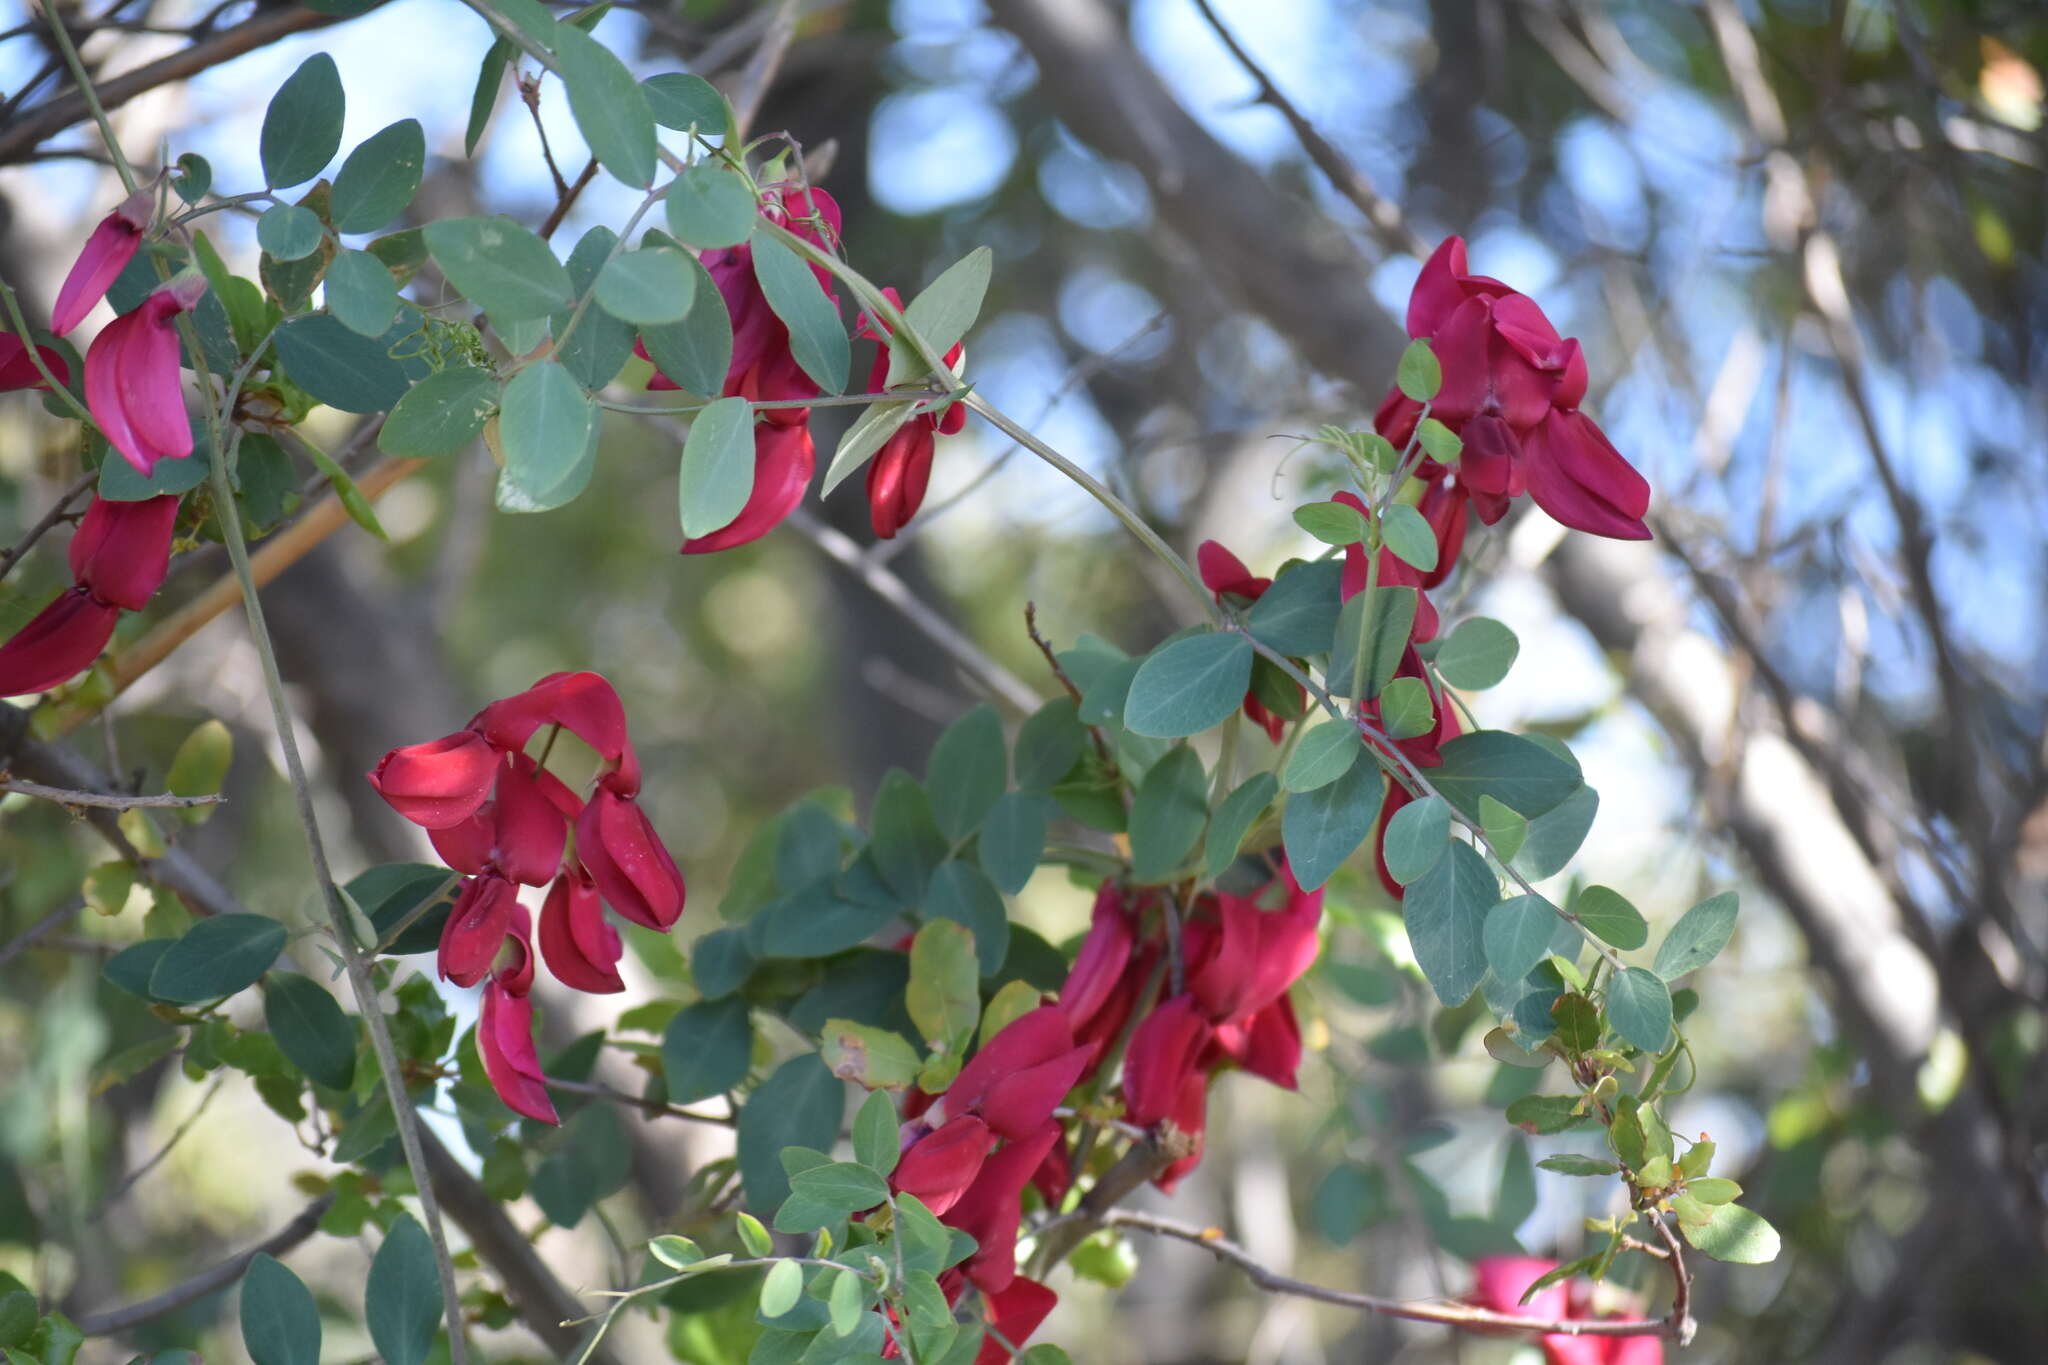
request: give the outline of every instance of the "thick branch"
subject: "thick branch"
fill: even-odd
[[[103,1313],[80,1316],[75,1324],[88,1337],[110,1335],[124,1331],[167,1314],[230,1285],[240,1278],[255,1255],[264,1254],[279,1256],[306,1241],[317,1231],[321,1219],[334,1198],[325,1194],[307,1205],[293,1220],[264,1241],[185,1280],[155,1297]]]

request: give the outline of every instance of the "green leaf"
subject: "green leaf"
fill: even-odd
[[[1501,902],[1486,914],[1482,934],[1486,962],[1503,982],[1519,983],[1547,954],[1549,944],[1557,928],[1558,918],[1553,908],[1541,898],[1533,895],[1520,895]]]
[[[705,161],[684,170],[670,185],[665,196],[666,219],[670,232],[681,241],[700,248],[727,248],[744,243],[752,231],[759,209],[752,189],[743,177],[717,162]]]
[[[765,1226],[751,1214],[743,1210],[735,1213],[737,1235],[743,1247],[749,1256],[757,1258],[767,1257],[773,1253],[773,1240]]]
[[[1220,724],[1241,707],[1249,682],[1255,651],[1250,640],[1234,633],[1201,633],[1172,641],[1146,657],[1133,676],[1124,709],[1124,725],[1136,734],[1162,738],[1176,738],[1199,733]]]
[[[1478,803],[1482,829],[1495,856],[1504,863],[1511,861],[1522,846],[1527,836],[1529,825],[1527,820],[1489,795],[1481,794]]]
[[[1729,1204],[1716,1207],[1711,1221],[1696,1224],[1680,1219],[1680,1230],[1690,1244],[1713,1259],[1740,1264],[1764,1264],[1776,1259],[1782,1243],[1779,1234],[1764,1217],[1739,1205]]]
[[[692,74],[673,72],[657,75],[641,82],[653,116],[661,126],[685,132],[694,126],[707,137],[724,136],[731,123],[730,109],[721,93],[708,80]]]
[[[1536,1163],[1539,1168],[1570,1176],[1583,1177],[1596,1177],[1617,1174],[1621,1168],[1614,1163],[1576,1154],[1560,1154],[1545,1158]]]
[[[903,771],[893,769],[885,775],[872,807],[870,846],[874,861],[886,884],[908,905],[922,900],[930,875],[948,855],[948,844],[938,827],[927,795],[921,785]]]
[[[1342,606],[1340,599],[1343,564],[1333,561],[1300,563],[1281,572],[1267,591],[1254,603],[1247,617],[1247,628],[1258,641],[1282,655],[1301,657],[1330,652]]]
[[[1021,790],[1029,792],[1047,792],[1071,770],[1087,745],[1087,734],[1078,717],[1077,704],[1071,697],[1061,696],[1044,704],[1021,726],[1015,745],[1016,782]]]
[[[442,1310],[434,1253],[427,1234],[409,1214],[400,1214],[390,1227],[373,1260],[367,1282],[364,1315],[372,1340],[387,1365],[422,1365],[433,1346]]]
[[[1484,857],[1466,843],[1454,842],[1447,857],[1406,888],[1401,911],[1417,963],[1444,1006],[1461,1005],[1479,985],[1489,966],[1483,940],[1486,917],[1499,898],[1498,884]]]
[[[549,317],[548,330],[557,339],[553,354],[587,391],[598,391],[616,377],[634,352],[637,329],[600,306],[585,307],[571,327],[572,310],[562,310]],[[594,225],[578,239],[565,264],[573,289],[580,295],[593,295],[601,273],[619,245],[616,235],[602,225]],[[674,266],[689,277],[688,291],[695,296],[702,271],[688,253],[667,244],[665,240],[650,233],[646,241],[672,252]],[[520,325],[537,330],[537,322]]]
[[[834,1336],[842,1338],[852,1335],[859,1326],[866,1306],[862,1279],[850,1270],[842,1270],[834,1273],[828,1295],[830,1326]]]
[[[1047,837],[1048,815],[1046,798],[1035,794],[1021,792],[1002,795],[983,819],[977,841],[978,857],[982,868],[1001,891],[1013,895],[1020,893],[1035,871],[1043,854]]]
[[[877,1172],[856,1162],[832,1162],[799,1172],[791,1180],[792,1194],[822,1205],[851,1213],[874,1207],[888,1199],[887,1183]]]
[[[766,1318],[778,1318],[796,1307],[803,1295],[803,1269],[797,1262],[792,1260],[779,1260],[770,1270],[762,1282],[758,1305],[761,1315]]]
[[[325,302],[329,311],[354,333],[369,338],[380,338],[391,328],[399,303],[397,286],[389,270],[382,261],[366,252],[348,250],[338,253],[330,264],[323,280]]]
[[[244,1346],[255,1365],[318,1365],[323,1330],[317,1306],[309,1290],[292,1271],[266,1253],[258,1252],[249,1262],[242,1279],[240,1322]]]
[[[914,1046],[894,1031],[840,1018],[828,1019],[822,1031],[820,1054],[835,1075],[870,1090],[899,1089],[909,1086],[915,1079],[922,1062]]]
[[[661,1058],[669,1101],[686,1105],[736,1088],[745,1080],[750,1064],[753,1034],[749,1006],[744,998],[734,995],[719,999],[702,1001],[679,1012],[670,1021],[663,1034]]]
[[[1389,737],[1397,740],[1414,737],[1430,732],[1437,723],[1435,705],[1426,683],[1419,678],[1397,677],[1388,682],[1379,697],[1382,727]]]
[[[1396,384],[1404,395],[1417,402],[1427,402],[1435,398],[1441,387],[1442,380],[1441,367],[1427,339],[1416,339],[1405,348],[1398,364]]]
[[[378,436],[379,447],[387,454],[404,457],[430,457],[453,453],[466,447],[481,434],[490,416],[499,406],[500,385],[494,373],[456,364],[430,376],[408,390],[393,409]]]
[[[1438,565],[1439,549],[1435,534],[1428,522],[1417,509],[1404,503],[1395,503],[1386,510],[1381,529],[1384,543],[1399,559],[1418,570],[1426,573],[1434,570]]]
[[[680,323],[643,329],[640,337],[658,370],[686,391],[707,399],[721,395],[731,358],[733,337],[730,318],[722,299],[702,264],[685,252],[685,260],[697,276],[693,297],[703,301],[703,306],[694,306]]]
[[[1575,991],[1559,996],[1549,1008],[1558,1040],[1567,1051],[1575,1054],[1590,1051],[1598,1047],[1603,1030],[1598,1008],[1584,995]]]
[[[1739,904],[1736,892],[1724,892],[1698,903],[1687,911],[1671,929],[1656,954],[1653,971],[1666,981],[1672,981],[1710,963],[1730,940],[1736,923]]]
[[[1474,617],[1461,622],[1440,645],[1434,663],[1439,673],[1448,684],[1467,690],[1483,690],[1495,686],[1505,678],[1518,655],[1519,641],[1513,631],[1498,621],[1484,617]]]
[[[1435,417],[1426,417],[1419,422],[1416,429],[1416,439],[1428,457],[1448,466],[1460,460],[1463,446],[1462,439]]]
[[[973,933],[981,975],[994,975],[1002,966],[1009,950],[1010,926],[1001,894],[977,865],[959,860],[944,862],[932,874],[922,907],[925,917],[949,920],[967,927]]]
[[[150,1038],[124,1049],[105,1059],[94,1069],[90,1093],[96,1096],[117,1085],[124,1084],[178,1048],[185,1041],[180,1033],[167,1033]]]
[[[978,705],[948,727],[935,744],[927,766],[926,783],[938,828],[955,844],[975,832],[1003,793],[1007,778],[1007,760],[1001,722],[991,705]]]
[[[123,910],[136,882],[136,871],[129,863],[118,861],[111,861],[97,865],[86,875],[82,889],[86,904],[101,916],[117,915]]]
[[[1530,1095],[1516,1100],[1508,1105],[1505,1115],[1507,1122],[1532,1135],[1549,1135],[1565,1131],[1583,1122],[1583,1116],[1576,1112],[1577,1097]]]
[[[1517,869],[1532,881],[1544,879],[1561,871],[1576,853],[1590,829],[1599,807],[1598,793],[1583,784],[1562,803],[1542,815],[1529,820],[1525,841],[1514,861]]]
[[[1585,928],[1615,948],[1628,951],[1642,947],[1647,942],[1647,925],[1643,917],[1627,899],[1604,885],[1587,886],[1571,904],[1570,908]]]
[[[1346,546],[1364,541],[1369,533],[1365,515],[1347,504],[1334,501],[1320,501],[1298,506],[1293,513],[1293,520],[1301,529],[1320,542],[1334,546]]]
[[[736,1138],[743,1188],[749,1206],[764,1213],[781,1206],[791,1187],[779,1156],[785,1147],[828,1147],[838,1134],[845,1102],[844,1085],[813,1052],[787,1060],[750,1094],[737,1120]]]
[[[306,1075],[323,1086],[346,1091],[354,1078],[357,1036],[349,1018],[325,987],[305,976],[281,973],[269,978],[265,998],[265,1023],[281,1050]]]
[[[497,325],[542,318],[571,305],[574,293],[567,271],[541,239],[508,217],[497,216],[442,219],[424,226],[426,244],[451,284],[464,296],[487,311]]]
[[[554,45],[558,72],[567,87],[571,112],[593,155],[608,172],[630,186],[643,189],[652,184],[657,164],[657,147],[652,110],[642,87],[622,61],[601,43],[571,23],[557,26]]]
[[[1689,1179],[1685,1187],[1687,1192],[1704,1204],[1711,1205],[1726,1205],[1739,1198],[1743,1188],[1734,1180],[1718,1177],[1703,1176]]]
[[[1409,886],[1436,867],[1443,858],[1449,845],[1451,822],[1451,809],[1440,797],[1430,796],[1406,803],[1389,821],[1383,842],[1383,853],[1390,875],[1402,886]]]
[[[408,206],[420,185],[424,166],[425,148],[422,126],[415,119],[405,119],[389,125],[357,146],[344,162],[335,179],[330,196],[330,219],[337,232],[364,233],[382,230]]]
[[[1533,1165],[1526,1140],[1518,1135],[1510,1138],[1506,1146],[1493,1215],[1495,1223],[1510,1229],[1518,1226],[1534,1212],[1537,1198]]]
[[[1270,772],[1261,772],[1253,775],[1230,793],[1216,810],[1211,820],[1204,851],[1204,875],[1212,879],[1218,876],[1235,860],[1244,840],[1257,820],[1278,792],[1278,782]]]
[[[886,442],[916,414],[918,403],[913,400],[873,402],[845,430],[835,448],[821,487],[822,494],[828,495],[876,454]]]
[[[1355,594],[1342,608],[1333,642],[1326,684],[1332,695],[1372,700],[1378,696],[1398,668],[1411,636],[1417,600],[1417,589],[1393,585]],[[1355,681],[1362,667],[1362,682]]]
[[[259,140],[260,156],[267,184],[274,189],[290,188],[313,178],[332,160],[339,147],[345,112],[345,97],[335,61],[322,51],[306,59],[282,85],[266,109]]]
[[[1140,883],[1155,883],[1170,880],[1199,840],[1208,815],[1206,774],[1200,755],[1190,747],[1178,746],[1152,766],[1138,786],[1130,813],[1129,830],[1133,878]]]
[[[674,1270],[684,1270],[704,1260],[704,1253],[692,1239],[676,1235],[662,1235],[649,1240],[648,1250],[658,1261]]]
[[[698,279],[681,251],[661,246],[647,246],[615,256],[604,266],[596,278],[595,301],[611,316],[638,326],[659,326],[680,322],[691,309]]]
[[[234,994],[259,980],[283,950],[287,936],[283,925],[267,917],[248,913],[232,913],[201,920],[168,948],[157,961],[149,980],[149,992],[158,999],[182,1003],[197,1003]]]
[[[1608,988],[1607,1012],[1615,1030],[1621,1037],[1647,1053],[1662,1053],[1669,1040],[1672,1018],[1672,1003],[1668,988],[1661,978],[1643,968],[1629,967],[1614,977]]]
[[[1376,820],[1383,791],[1382,775],[1375,763],[1355,763],[1345,775],[1326,786],[1290,797],[1282,816],[1283,842],[1293,874],[1304,891],[1320,888],[1369,835]]]
[[[472,157],[494,109],[506,69],[518,50],[509,38],[499,37],[488,48],[480,64],[477,80],[474,86],[464,140],[465,156]]]
[[[188,204],[197,204],[211,187],[213,176],[211,165],[205,158],[195,153],[187,152],[181,154],[176,161],[178,172],[171,176],[171,184],[181,198]]]
[[[945,270],[904,308],[905,323],[942,359],[962,339],[978,318],[992,273],[993,253],[989,247],[980,245]],[[884,387],[891,387],[928,374],[930,370],[905,341],[891,344],[891,360]]]
[[[551,359],[529,365],[510,380],[504,391],[498,429],[505,459],[505,475],[537,501],[543,500],[573,479],[597,421],[595,408],[576,380],[557,362]]]
[[[364,415],[389,411],[405,394],[410,383],[404,366],[392,358],[383,340],[358,334],[337,317],[327,314],[312,314],[291,319],[280,326],[273,339],[277,357],[292,380],[319,401],[341,411]]]
[[[259,246],[278,260],[287,261],[297,260],[310,255],[320,247],[325,232],[319,217],[308,208],[292,204],[278,204],[264,211],[256,223]]]
[[[824,291],[808,263],[764,228],[756,228],[751,238],[754,271],[770,307],[789,329],[791,353],[805,372],[828,395],[843,392],[851,359],[850,342],[833,298]]]
[[[1363,754],[1363,742],[1355,725],[1347,721],[1330,721],[1311,728],[1302,736],[1281,775],[1281,787],[1292,794],[1314,790],[1335,781],[1345,775]]]
[[[928,1043],[940,1044],[971,1035],[980,1014],[979,974],[972,935],[963,925],[939,918],[923,925],[913,939],[910,954],[911,973],[905,1001],[912,1019]]]
[[[679,497],[682,532],[686,538],[705,536],[730,524],[744,508],[753,490],[755,471],[754,419],[748,401],[740,396],[716,399],[692,419],[681,457]]]
[[[1479,797],[1487,795],[1524,817],[1537,817],[1559,805],[1582,784],[1577,769],[1532,740],[1505,731],[1481,730],[1459,736],[1442,746],[1443,764],[1429,773],[1432,784],[1461,814],[1477,821]]]

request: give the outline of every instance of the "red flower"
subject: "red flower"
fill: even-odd
[[[1202,542],[1197,551],[1197,563],[1203,583],[1211,590],[1219,604],[1225,604],[1226,594],[1245,606],[1257,600],[1272,586],[1272,578],[1253,576],[1245,565],[1233,553],[1216,541]],[[1243,711],[1247,718],[1266,732],[1271,742],[1280,743],[1287,720],[1271,712],[1258,697],[1255,690],[1248,690],[1243,705]],[[1297,684],[1296,690],[1305,703],[1306,691]]]
[[[733,522],[707,535],[686,540],[681,547],[682,554],[710,553],[753,542],[781,523],[801,501],[815,469],[815,446],[807,424],[786,425],[771,419],[755,424],[755,479],[749,499]]]
[[[663,932],[672,927],[685,905],[685,885],[681,874],[638,802],[600,786],[577,821],[577,854],[606,902],[627,919]]]
[[[1101,1010],[1119,984],[1131,956],[1135,937],[1135,917],[1125,902],[1121,888],[1111,879],[1100,886],[1092,913],[1091,927],[1080,948],[1060,993],[1058,1008],[1064,1013],[1071,1028],[1078,1031]]]
[[[997,1139],[979,1117],[963,1114],[924,1134],[905,1149],[889,1179],[893,1190],[915,1196],[937,1215],[949,1212],[975,1180]]]
[[[969,1280],[987,1293],[998,1293],[1008,1287],[1015,1277],[1015,1251],[1022,1215],[1021,1199],[1024,1188],[1062,1134],[1058,1122],[1048,1121],[1035,1133],[1023,1139],[1009,1141],[984,1161],[977,1175],[942,1221],[975,1237],[978,1249],[962,1266]]]
[[[1316,958],[1323,897],[1321,890],[1304,892],[1285,868],[1269,889],[1283,888],[1287,897],[1285,907],[1271,912],[1259,907],[1265,891],[1249,898],[1218,892],[1215,899],[1222,930],[1200,967],[1189,978],[1189,992],[1208,1019],[1218,1024],[1244,1022],[1274,1002],[1306,971]]]
[[[1057,1005],[1039,1007],[1006,1025],[970,1059],[944,1095],[944,1112],[949,1118],[970,1113],[979,1115],[996,1134],[1015,1140],[1038,1129],[1085,1072],[1093,1056],[1093,1048],[1076,1046],[1065,1015]]]
[[[616,967],[623,954],[623,943],[617,929],[605,920],[598,892],[588,876],[579,869],[565,870],[554,882],[542,907],[538,935],[541,954],[555,978],[573,989],[595,994],[616,993],[625,989]]]
[[[60,336],[71,331],[104,296],[108,289],[136,254],[154,211],[154,188],[144,187],[127,198],[96,226],[60,289],[53,311],[52,330]]]
[[[1463,239],[1451,236],[1433,253],[1417,280],[1410,301],[1406,325],[1411,337],[1430,338],[1444,378],[1430,413],[1462,436],[1463,447],[1456,476],[1486,523],[1498,521],[1510,499],[1526,490],[1548,514],[1566,526],[1619,539],[1649,539],[1643,519],[1649,505],[1649,486],[1578,409],[1587,388],[1587,367],[1577,340],[1560,338],[1538,305],[1499,280],[1468,274]],[[1409,438],[1421,405],[1392,393],[1375,416],[1381,434],[1401,445]],[[1443,478],[1443,467],[1429,464],[1423,477]]]
[[[61,685],[92,664],[112,636],[120,609],[97,599],[85,587],[74,587],[57,597],[0,648],[0,696],[14,696],[46,691]]]
[[[976,1365],[1000,1365],[1014,1357],[1004,1341],[1020,1347],[1035,1332],[1057,1303],[1058,1295],[1046,1285],[1018,1275],[1002,1291],[987,1295],[988,1319],[994,1331],[985,1337],[976,1357]]]
[[[75,582],[101,601],[132,611],[143,609],[165,579],[180,501],[175,495],[161,495],[136,501],[117,501],[95,497],[79,524],[69,547],[69,562]]]
[[[439,975],[462,986],[474,985],[490,972],[520,910],[517,886],[500,874],[490,872],[467,879],[444,927],[438,953]]]
[[[560,868],[567,837],[567,822],[541,785],[538,765],[528,756],[514,753],[500,769],[492,805],[495,834],[491,860],[507,878],[522,885],[537,886],[549,884]]]
[[[494,978],[484,988],[477,1030],[477,1043],[485,1071],[495,1091],[507,1106],[526,1117],[558,1125],[559,1116],[547,1090],[532,1033],[532,1003],[524,993],[515,993],[503,982]]]
[[[1303,1049],[1300,1028],[1289,995],[1283,994],[1245,1022],[1220,1025],[1217,1030],[1217,1045],[1247,1071],[1288,1090],[1297,1089],[1297,1073]]]
[[[1197,1068],[1185,1075],[1168,1117],[1179,1131],[1192,1142],[1192,1150],[1165,1167],[1152,1183],[1163,1192],[1171,1193],[1185,1176],[1198,1166],[1203,1155],[1206,1121],[1206,1100],[1209,1077]]]
[[[1419,644],[1434,639],[1441,624],[1436,608],[1425,592],[1425,575],[1383,545],[1377,554],[1376,587],[1407,587],[1416,590],[1416,606],[1409,639]],[[1340,591],[1341,600],[1348,601],[1366,587],[1370,570],[1364,545],[1355,541],[1345,547],[1345,566]],[[1330,500],[1353,508],[1371,521],[1371,512],[1356,494],[1341,490]],[[1444,565],[1440,549],[1439,566]]]
[[[877,452],[867,471],[866,486],[873,528],[878,538],[891,539],[916,514],[926,493],[935,449],[935,435],[955,435],[964,425],[968,411],[956,403],[941,414],[917,411]],[[882,392],[886,388],[893,355],[886,339],[892,330],[879,316],[865,311],[854,335],[871,337],[880,342],[870,371],[869,392]],[[965,351],[956,343],[943,357],[948,367],[957,367]],[[881,291],[900,311],[902,299],[892,286]]]
[[[47,384],[31,357],[27,343],[13,334],[0,333],[0,392],[45,388]],[[51,373],[61,382],[68,383],[70,379],[69,367],[61,353],[49,347],[37,346],[36,350]]]
[[[151,293],[139,307],[109,323],[92,342],[86,357],[85,391],[88,407],[109,442],[147,478],[158,459],[188,457],[194,448],[182,390],[179,344],[173,321],[177,314],[190,310],[207,289],[204,278],[196,274],[181,276]]]
[[[599,673],[585,671],[548,674],[524,691],[489,705],[472,722],[472,727],[501,750],[522,750],[541,725],[561,725],[595,750],[611,766],[602,779],[607,788],[625,797],[637,794],[640,783],[639,764],[628,738],[623,706],[613,686]]]
[[[1213,1037],[1213,1029],[1191,996],[1182,995],[1165,1002],[1137,1025],[1125,1054],[1123,1083],[1126,1115],[1131,1122],[1148,1127],[1172,1115],[1182,1098],[1183,1084],[1188,1076],[1200,1074],[1199,1061]]]
[[[1589,1304],[1562,1281],[1538,1291],[1525,1306],[1519,1300],[1533,1282],[1556,1268],[1557,1262],[1534,1257],[1494,1256],[1481,1258],[1474,1266],[1475,1284],[1471,1299],[1480,1306],[1502,1313],[1546,1321],[1595,1320]],[[1544,1335],[1540,1341],[1547,1365],[1663,1365],[1662,1341],[1654,1334],[1625,1337],[1594,1337],[1558,1333]]]
[[[489,795],[500,766],[499,754],[483,735],[474,730],[463,730],[431,742],[396,748],[385,755],[368,777],[369,782],[400,815],[432,831],[457,825],[475,816]]]

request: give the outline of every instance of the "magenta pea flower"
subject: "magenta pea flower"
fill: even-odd
[[[60,289],[53,311],[52,328],[57,335],[67,334],[78,325],[104,295],[138,251],[154,210],[154,188],[145,186],[126,199],[95,227]]]
[[[85,388],[88,407],[106,438],[147,478],[158,460],[190,457],[194,447],[183,395],[176,316],[193,308],[208,286],[197,272],[180,276],[151,293],[138,308],[112,321],[94,340],[86,356]]]

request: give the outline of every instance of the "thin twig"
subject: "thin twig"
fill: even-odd
[[[223,1086],[227,1075],[223,1072],[217,1075],[194,1107],[150,1157],[121,1179],[99,1202],[87,1221],[97,1221],[137,1183],[162,1162],[199,1121]]]
[[[168,794],[144,795],[119,795],[59,788],[7,776],[4,769],[0,769],[0,793],[18,794],[42,799],[72,807],[88,807],[112,809],[151,808],[186,808],[220,804],[225,800],[217,794],[188,796]]]
[[[328,1194],[317,1198],[270,1238],[185,1280],[158,1295],[123,1308],[78,1317],[75,1322],[79,1332],[88,1337],[113,1335],[163,1316],[222,1289],[238,1280],[257,1254],[281,1255],[311,1238],[335,1196]]]
[[[801,0],[782,0],[773,13],[758,45],[742,75],[739,90],[734,94],[732,102],[739,141],[744,141],[779,70],[794,36]]]
[[[548,1088],[566,1093],[607,1100],[634,1109],[651,1118],[667,1117],[724,1127],[733,1127],[736,1121],[733,1117],[698,1113],[678,1104],[651,1100],[598,1083],[575,1081],[557,1078],[545,1078]]]
[[[1673,1323],[1643,1319],[1580,1319],[1544,1320],[1453,1302],[1399,1300],[1322,1286],[1278,1274],[1264,1266],[1215,1227],[1206,1227],[1127,1210],[1112,1210],[1102,1219],[1106,1224],[1189,1242],[1238,1267],[1259,1288],[1393,1317],[1468,1329],[1484,1328],[1530,1334],[1605,1337],[1658,1336],[1677,1339],[1680,1335]]]
[[[593,180],[598,168],[598,161],[594,157],[587,159],[585,166],[574,181],[560,192],[557,202],[541,225],[538,235],[544,240],[549,239],[577,201],[585,187]]]
[[[79,899],[49,912],[13,939],[0,948],[0,969],[4,967],[22,952],[78,914],[84,907],[84,901]]]
[[[1363,213],[1368,223],[1389,247],[1417,257],[1427,255],[1427,247],[1407,224],[1399,207],[1378,192],[1369,179],[1313,126],[1239,42],[1207,0],[1194,0],[1198,11],[1259,87],[1256,102],[1266,104],[1281,114],[1313,162],[1339,191]]]
[[[92,489],[98,480],[98,473],[88,471],[72,483],[42,517],[24,533],[23,537],[12,546],[0,552],[0,579],[4,579],[26,553],[50,530],[68,515],[71,505],[80,495]]]

